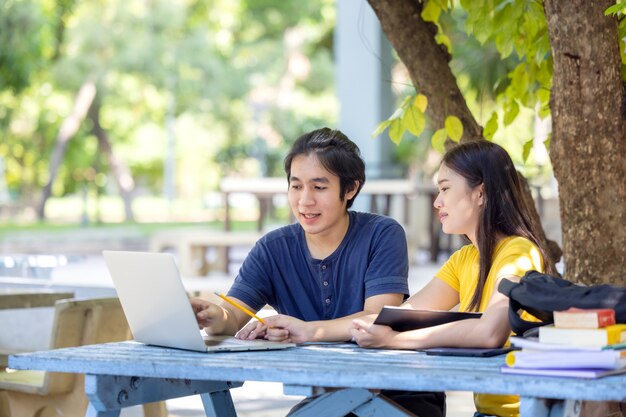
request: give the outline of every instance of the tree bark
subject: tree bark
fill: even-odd
[[[126,221],[133,221],[134,217],[132,205],[134,185],[134,181],[127,166],[119,159],[114,154],[106,132],[102,127],[99,120],[100,104],[96,99],[89,110],[88,115],[93,124],[92,129],[93,134],[97,137],[99,149],[105,154],[114,177],[124,204],[125,212]]]
[[[426,112],[435,128],[443,127],[446,115],[456,115],[462,121],[464,130],[461,142],[472,140],[483,140],[482,129],[469,109],[449,65],[451,57],[445,47],[436,43],[435,38],[437,31],[436,26],[423,20],[420,15],[423,3],[413,0],[368,0],[380,21],[383,31],[407,68],[415,88],[428,97],[429,102]],[[524,187],[524,198],[538,233],[538,239],[549,249],[551,259],[545,260],[553,265],[560,259],[562,253],[557,243],[547,240],[529,188],[525,179],[520,174]]]
[[[82,85],[77,94],[72,112],[63,122],[57,136],[55,145],[49,168],[49,178],[43,189],[40,201],[37,208],[37,214],[39,219],[45,219],[45,206],[51,194],[51,190],[57,173],[62,161],[67,144],[77,131],[85,117],[91,105],[96,94],[96,88],[94,82],[88,81]]]
[[[551,104],[553,126],[550,153],[555,175],[558,180],[566,277],[572,281],[588,283],[624,283],[626,279],[624,268],[626,264],[626,91],[620,75],[620,59],[616,18],[604,16],[603,11],[615,2],[611,0],[572,0],[564,1],[546,0],[544,4],[554,64]]]
[[[428,97],[429,102],[426,112],[435,129],[443,128],[446,116],[455,115],[462,121],[464,129],[462,141],[482,139],[482,128],[476,121],[469,109],[449,65],[451,57],[445,46],[437,44],[434,38],[438,30],[434,24],[426,22],[421,18],[422,2],[414,0],[368,0],[379,20],[385,34],[407,68],[413,84],[418,91]]]

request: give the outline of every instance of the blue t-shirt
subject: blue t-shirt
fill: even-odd
[[[334,319],[346,316],[363,310],[365,299],[372,296],[390,293],[408,294],[408,253],[404,229],[393,219],[378,215],[350,211],[348,231],[340,245],[333,253],[323,260],[313,259],[309,252],[302,227],[296,223],[270,232],[257,242],[243,263],[228,295],[240,299],[256,311],[268,304],[279,312],[305,321]]]

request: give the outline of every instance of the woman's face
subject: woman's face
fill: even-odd
[[[477,228],[484,202],[484,193],[482,184],[470,189],[466,179],[446,166],[442,164],[438,173],[438,183],[439,193],[434,203],[435,210],[437,209],[439,218],[442,224],[443,231],[448,234],[466,234],[475,245],[475,236]]]

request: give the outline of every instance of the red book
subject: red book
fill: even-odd
[[[573,307],[567,310],[554,312],[554,326],[558,328],[603,328],[612,325],[616,323],[615,316],[615,311],[612,309],[579,309]]]

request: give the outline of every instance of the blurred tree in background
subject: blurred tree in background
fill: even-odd
[[[178,2],[159,0],[102,0],[91,2],[40,0],[5,0],[0,7],[0,157],[5,158],[7,184],[12,195],[26,204],[37,205],[43,217],[46,197],[70,195],[89,185],[113,192],[115,181],[126,202],[126,218],[132,218],[131,198],[140,193],[160,194],[164,180],[165,163],[175,161],[175,188],[180,197],[199,197],[215,188],[223,175],[280,175],[282,156],[290,141],[312,127],[336,123],[336,106],[332,76],[332,31],[335,21],[334,1],[322,0],[309,2],[268,0],[201,0]]]

